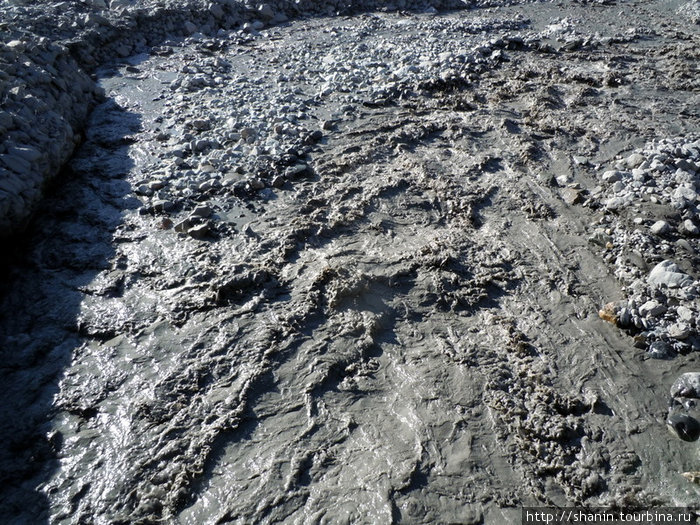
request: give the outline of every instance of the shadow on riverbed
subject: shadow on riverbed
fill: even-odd
[[[123,211],[138,204],[127,197],[131,188],[124,178],[133,165],[128,153],[129,137],[140,129],[140,116],[124,110],[111,100],[96,108],[90,123],[92,131],[69,165],[50,187],[39,212],[25,232],[5,242],[0,292],[0,383],[2,390],[0,442],[0,516],[5,524],[49,523],[49,503],[40,486],[50,479],[58,464],[62,438],[52,427],[51,420],[54,414],[54,401],[64,370],[70,365],[74,351],[84,343],[77,329],[77,321],[86,287],[92,283],[100,271],[110,267],[115,253],[113,237],[122,220]],[[69,502],[67,496],[58,499],[68,505],[74,504],[80,495],[74,495]]]

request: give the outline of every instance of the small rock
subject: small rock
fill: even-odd
[[[680,288],[689,286],[693,283],[693,279],[689,276],[681,271],[675,263],[669,260],[665,260],[655,266],[649,274],[647,281],[649,284],[656,285],[663,285],[672,288],[678,287]]]
[[[656,235],[661,235],[669,232],[671,228],[669,224],[666,221],[660,220],[654,223],[650,228],[651,232]]]
[[[673,384],[670,391],[672,397],[683,397],[700,399],[700,372],[688,372],[679,376]]]
[[[570,205],[574,205],[580,203],[582,200],[582,192],[579,190],[571,188],[566,188],[562,190],[561,194],[564,201],[565,202]]]
[[[677,340],[684,340],[688,338],[690,334],[690,328],[687,324],[683,323],[676,323],[668,327],[668,335],[673,338]]]
[[[675,189],[672,194],[672,199],[679,201],[687,201],[693,203],[697,200],[698,196],[697,192],[693,189],[686,187],[682,186]]]
[[[221,6],[222,5],[216,4],[218,3],[214,3],[209,6],[209,11],[216,19],[220,20],[224,18],[225,14]]]
[[[656,317],[666,312],[667,308],[656,301],[650,300],[643,304],[639,309],[639,313],[644,316],[649,317]]]
[[[618,210],[624,207],[626,203],[625,199],[621,197],[613,197],[605,201],[605,207],[610,210]]]
[[[680,248],[691,254],[695,254],[695,250],[691,244],[685,239],[681,238],[676,241],[676,245]]]
[[[612,237],[606,233],[601,229],[596,229],[593,233],[587,240],[592,243],[600,246],[605,247],[613,241]]]
[[[134,192],[139,195],[148,196],[152,196],[154,192],[147,184],[142,184],[140,185],[134,189]]]
[[[700,235],[700,228],[690,219],[686,219],[682,224],[682,230],[688,234],[694,236]]]
[[[159,212],[169,212],[173,210],[174,206],[173,202],[166,200],[159,199],[153,202],[153,207],[154,211]]]
[[[688,172],[695,172],[700,171],[700,165],[685,159],[680,159],[675,162],[675,164],[677,167]]]
[[[209,130],[211,128],[211,124],[208,120],[200,119],[196,119],[191,122],[192,127],[193,127],[198,130],[203,131]]]
[[[313,144],[318,142],[323,138],[323,134],[322,131],[318,130],[314,130],[314,131],[309,133],[303,141],[307,144]]]
[[[674,431],[682,440],[690,442],[697,440],[700,435],[700,422],[686,413],[680,412],[675,412],[670,414],[667,420],[668,427]]]
[[[562,174],[564,175],[560,175],[555,178],[556,183],[561,187],[565,187],[566,186],[570,183],[572,182],[573,178],[570,174]]]
[[[192,226],[192,222],[190,218],[186,218],[174,226],[175,231],[182,233],[183,233],[187,232],[190,227]]]
[[[202,224],[198,225],[192,227],[187,230],[187,234],[196,239],[202,239],[208,235],[210,231],[210,226],[207,222]]]
[[[269,21],[275,18],[275,13],[271,6],[267,3],[261,5],[258,9],[257,13],[265,20]]]
[[[281,175],[277,175],[277,176],[273,178],[271,185],[276,188],[280,188],[284,186],[285,182],[285,178]]]
[[[687,471],[689,472],[684,472],[681,474],[684,478],[693,483],[700,484],[700,471]]]
[[[613,183],[621,180],[621,175],[619,171],[614,170],[610,170],[603,173],[602,178],[603,181],[609,183]]]
[[[209,206],[205,204],[200,204],[191,212],[191,216],[196,217],[207,218],[211,216],[213,212]]]
[[[265,188],[265,184],[261,179],[257,178],[253,178],[248,181],[249,186],[253,189],[256,190],[261,190]]]
[[[681,305],[677,307],[676,312],[679,320],[684,321],[691,321],[695,315],[691,309]]]
[[[624,160],[625,166],[629,169],[633,169],[639,167],[645,160],[644,156],[638,153],[633,153]]]
[[[599,310],[598,314],[601,319],[615,325],[618,323],[619,318],[617,314],[619,307],[619,303],[615,302],[610,302],[603,306],[602,310]]]
[[[257,136],[257,132],[254,128],[250,127],[245,127],[247,128],[242,129],[240,133],[241,137],[242,138],[247,141],[249,139],[253,139]]]
[[[304,174],[308,171],[308,166],[305,164],[297,164],[290,167],[285,170],[285,177],[290,178],[294,178],[300,176]]]
[[[623,328],[631,327],[632,323],[632,316],[629,308],[625,307],[620,310],[619,314],[618,325]]]
[[[194,23],[190,21],[186,21],[184,25],[185,31],[189,34],[193,34],[197,31],[197,27]]]
[[[671,345],[664,341],[659,340],[652,343],[649,348],[648,352],[650,356],[655,359],[670,359],[674,357],[675,353]]]

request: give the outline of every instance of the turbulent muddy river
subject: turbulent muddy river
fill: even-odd
[[[700,393],[699,281],[700,101],[698,94],[700,11],[697,2],[648,1],[538,3],[454,11],[371,11],[351,16],[318,17],[163,40],[157,47],[102,65],[94,76],[106,95],[91,115],[81,147],[50,188],[34,220],[3,261],[0,334],[2,340],[4,523],[106,524],[517,523],[523,506],[695,506],[700,499],[698,435],[678,435],[678,418],[697,418]],[[673,386],[683,373],[690,386]]]

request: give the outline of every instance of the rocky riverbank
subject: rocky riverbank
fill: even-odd
[[[6,137],[0,148],[0,236],[9,236],[24,227],[39,203],[49,182],[72,154],[86,123],[87,115],[99,99],[99,91],[89,77],[99,65],[113,59],[147,51],[168,38],[196,34],[212,36],[221,31],[239,28],[251,33],[296,18],[326,15],[347,15],[373,9],[453,9],[466,7],[462,1],[436,1],[431,4],[401,0],[395,4],[380,2],[277,2],[253,4],[230,0],[225,2],[179,1],[169,2],[118,0],[108,2],[101,0],[86,2],[26,2],[2,0],[0,26],[3,36],[0,58],[1,91],[0,130]]]

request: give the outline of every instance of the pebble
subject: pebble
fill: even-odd
[[[157,212],[171,212],[174,208],[174,202],[167,200],[157,200],[153,202],[153,209]]]
[[[671,345],[664,341],[657,340],[653,342],[650,346],[648,352],[650,356],[655,359],[669,359],[675,357],[675,353]]]
[[[588,241],[594,244],[598,245],[602,247],[607,247],[607,245],[612,243],[613,238],[602,229],[596,229],[590,237],[589,235]]]
[[[693,311],[689,308],[681,305],[676,308],[676,312],[679,320],[684,321],[691,321],[695,315]]]
[[[700,235],[700,228],[690,219],[686,219],[682,225],[682,230],[689,235],[696,236]]]
[[[285,170],[285,177],[289,178],[293,178],[298,177],[304,174],[308,171],[308,166],[305,164],[297,164],[290,167]]]
[[[270,21],[274,19],[276,15],[270,4],[265,3],[260,6],[257,11],[258,15],[265,20]]]
[[[660,235],[668,233],[671,229],[670,225],[666,221],[660,220],[654,223],[650,228],[651,232],[656,235]]]
[[[576,189],[570,188],[566,188],[561,191],[563,201],[570,205],[574,205],[580,203],[582,200],[582,191]]]
[[[633,169],[636,168],[642,164],[645,160],[644,156],[639,153],[633,153],[625,159],[624,165],[629,169]]]
[[[208,223],[204,223],[192,227],[187,230],[187,234],[196,239],[200,240],[206,237],[210,232],[210,226]]]
[[[620,172],[615,170],[611,170],[603,173],[602,178],[603,182],[611,183],[615,183],[616,182],[621,181],[622,177]]]
[[[211,216],[213,212],[211,208],[207,204],[203,204],[198,206],[191,212],[191,216],[196,217],[207,218]]]
[[[670,415],[667,420],[667,424],[682,440],[691,442],[697,440],[700,435],[700,423],[694,418],[686,414],[677,412]]]
[[[676,323],[668,326],[668,335],[673,338],[679,340],[684,340],[688,338],[691,331],[689,325],[685,323]]]
[[[683,397],[700,399],[700,372],[687,372],[678,377],[671,387],[670,392],[672,397]]]
[[[248,185],[254,190],[261,190],[265,188],[265,184],[261,179],[257,178],[253,178],[248,181]]]
[[[655,317],[660,315],[666,312],[667,308],[656,301],[650,300],[645,303],[639,307],[639,312],[641,316]]]

